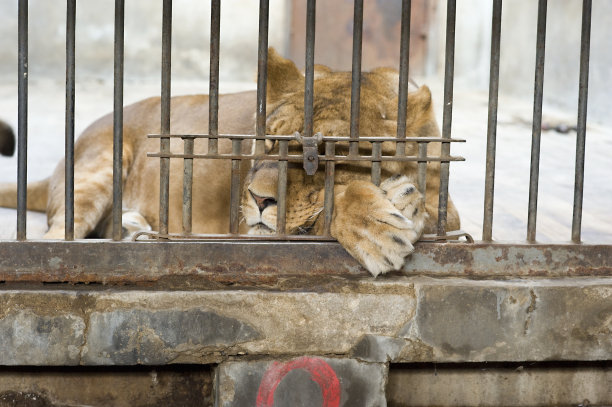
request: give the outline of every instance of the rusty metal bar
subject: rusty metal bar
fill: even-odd
[[[193,178],[193,158],[185,158],[183,162],[183,194],[182,217],[183,234],[191,234],[192,230],[192,200]],[[189,137],[184,137],[184,151],[185,155],[192,155],[194,152],[194,139]]]
[[[427,164],[427,150],[428,144],[423,142],[418,142],[418,159],[419,157],[418,166],[417,177],[418,187],[420,192],[423,196],[424,199],[426,195]]]
[[[439,143],[456,142],[465,142],[465,139],[451,138],[442,140],[440,137],[406,137],[405,140],[413,142],[435,142]],[[214,138],[252,140],[257,138],[257,136],[252,134],[240,135],[242,134],[219,134],[214,136]],[[398,142],[396,137],[375,137],[360,137],[360,141],[377,142]],[[182,138],[186,137],[199,138],[209,138],[213,137],[212,135],[200,134],[169,134],[162,137],[175,138]],[[295,135],[266,135],[266,139],[278,141],[281,140],[286,140],[290,141],[295,140]],[[321,141],[350,142],[350,137],[323,136]],[[149,134],[147,138],[159,138],[163,135],[157,134]]]
[[[65,119],[65,240],[74,240],[74,138],[75,92],[75,34],[76,12],[76,0],[67,0],[66,39],[66,96]]]
[[[536,57],[534,93],[533,123],[532,134],[531,161],[528,214],[528,223],[527,240],[535,243],[536,235],[537,202],[538,190],[540,147],[542,124],[542,109],[545,55],[546,24],[547,8],[547,0],[539,0],[538,10]]]
[[[491,44],[489,100],[487,142],[485,184],[485,189],[484,212],[482,239],[487,242],[492,240],[492,232],[494,189],[496,148],[497,119],[500,53],[501,19],[502,13],[502,0],[494,0],[493,6]]]
[[[230,203],[230,234],[239,234],[239,218],[240,196],[240,174],[241,160],[233,159],[231,165]],[[232,153],[236,155],[241,153],[241,139],[234,139],[232,142]]]
[[[307,0],[306,40],[305,63],[305,83],[304,106],[304,130],[302,136],[305,137],[311,137],[313,134],[313,109],[314,87],[314,57],[315,35],[316,5],[316,0]]]
[[[164,158],[178,158],[183,159],[187,158],[202,159],[248,160],[252,160],[256,157],[250,154],[218,154],[214,155],[204,154],[190,154],[168,153],[148,153],[147,157]],[[366,162],[372,162],[372,155],[351,157],[340,155],[329,157],[322,155],[317,155],[319,161]],[[299,162],[303,163],[303,155],[292,154],[283,159],[282,156],[265,154],[256,158],[263,160],[279,161],[286,160],[292,162]],[[381,156],[379,161],[392,162],[418,162],[423,160],[417,156],[408,156],[400,157],[393,155],[391,156]],[[427,162],[440,162],[465,161],[465,158],[453,156],[431,156],[427,157]],[[285,143],[285,140],[280,141]]]
[[[288,155],[288,141],[279,141],[279,153],[281,160],[278,164],[278,173],[277,196],[277,235],[286,235],[286,215],[287,181],[287,175],[288,161],[284,160]]]
[[[371,160],[372,158],[371,175],[371,182],[377,186],[379,186],[381,181],[381,163],[382,143],[378,142],[374,142],[372,145],[372,155]]]
[[[26,240],[27,189],[27,132],[28,110],[28,0],[19,0],[18,9],[18,173],[17,196],[17,240]]]
[[[590,48],[591,18],[592,0],[584,0],[582,14],[581,52],[580,57],[579,95],[578,110],[576,152],[575,179],[572,230],[572,241],[578,244],[581,240],[581,229],[584,175],[585,146],[586,136],[587,110]]]
[[[166,154],[170,152],[170,140],[166,135],[170,134],[170,113],[171,75],[171,52],[172,20],[172,0],[163,0],[163,6],[162,29],[162,62],[161,85],[161,126],[160,151]],[[168,234],[169,205],[169,182],[170,158],[160,158],[160,197],[159,220],[159,230],[161,234]]]
[[[402,7],[401,39],[400,46],[400,63],[399,78],[398,101],[397,130],[397,139],[406,139],[406,126],[407,104],[409,77],[410,32],[411,14],[411,0],[402,0]],[[405,156],[406,152],[406,143],[404,141],[396,143],[396,155],[401,156]]]
[[[267,69],[268,47],[269,2],[269,0],[260,0],[259,23],[258,61],[257,88],[257,101],[256,124],[256,134],[259,139],[255,143],[255,154],[265,154],[266,117]]]
[[[124,62],[124,13],[125,9],[124,0],[116,0],[115,5],[114,74],[114,99],[113,122],[113,201],[112,218],[113,230],[112,234],[113,240],[122,240],[122,195],[123,171],[122,167],[123,137],[123,84]]]
[[[324,233],[326,236],[330,236],[331,223],[333,214],[334,198],[335,165],[334,161],[327,161],[325,169],[325,181],[324,204]],[[325,142],[325,157],[331,157],[335,155],[335,142]]]
[[[359,148],[359,129],[360,107],[361,71],[362,47],[363,10],[363,0],[354,0],[354,7],[353,38],[352,63],[351,97],[350,130],[350,135],[351,141],[349,144],[349,155],[354,156],[358,154]]]
[[[211,136],[208,141],[208,152],[215,154],[218,152],[218,142],[215,136],[218,134],[219,84],[219,62],[220,40],[220,12],[221,4],[220,0],[211,0],[211,20],[210,43],[210,59],[209,82],[209,133]]]
[[[345,275],[348,283],[355,282],[356,276],[371,281],[371,277],[337,242],[283,241],[275,241],[253,241],[121,242],[95,241],[53,242],[49,241],[3,242],[0,246],[0,280],[7,282],[27,282],[86,283],[121,284],[141,282],[148,287],[167,278],[172,285],[181,275],[193,284],[209,282],[208,287],[219,289],[219,281],[226,279],[268,287],[273,278],[296,274],[298,278],[313,279],[320,282],[327,275]],[[573,277],[588,276],[597,277],[573,281],[580,286],[587,284],[599,285],[603,280],[609,281],[612,274],[612,245],[569,244],[563,245],[525,244],[457,244],[417,243],[409,261],[404,266],[403,271],[406,275],[455,276],[472,278],[479,277]],[[320,240],[318,236],[291,236],[297,238]],[[268,275],[270,279],[258,279],[257,275]],[[337,287],[340,280],[333,280],[331,287]],[[288,281],[281,278],[283,285]]]
[[[442,138],[447,139],[451,137],[452,114],[453,94],[454,64],[455,42],[456,1],[457,0],[448,0],[447,9],[446,41],[445,62],[444,104]],[[445,235],[446,230],[448,194],[449,170],[449,162],[442,161],[440,164],[440,180],[439,195],[437,232],[439,236]],[[450,156],[450,143],[443,143],[441,147],[442,156]]]

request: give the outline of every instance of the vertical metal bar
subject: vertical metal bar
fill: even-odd
[[[484,212],[482,239],[486,241],[492,241],[492,230],[494,191],[495,165],[498,97],[500,50],[501,20],[502,8],[502,0],[494,0],[493,6],[491,44],[490,76],[487,142],[486,163]]]
[[[215,155],[218,151],[218,126],[219,72],[220,29],[220,0],[212,0],[211,5],[211,22],[210,45],[210,60],[209,83],[209,127],[208,152]]]
[[[287,160],[288,152],[288,141],[282,139],[279,143],[279,155],[281,160],[278,163],[278,174],[277,197],[277,234],[282,236],[286,234],[286,215],[287,181],[287,172],[288,164]]]
[[[423,195],[424,199],[426,195],[426,189],[427,167],[427,151],[428,143],[424,142],[420,142],[418,145],[418,167],[417,180],[420,193]]]
[[[265,151],[265,142],[264,138],[266,134],[266,101],[268,42],[269,5],[269,0],[260,0],[259,23],[258,63],[257,88],[256,136],[260,138],[256,141],[255,150],[255,154],[263,154]]]
[[[546,28],[547,0],[539,0],[538,10],[536,58],[533,118],[531,160],[530,180],[529,191],[528,224],[527,241],[534,242],[536,238],[537,199],[538,193],[539,167],[542,112],[543,89],[544,73],[545,50]]]
[[[307,16],[306,39],[305,66],[305,84],[304,107],[305,114],[304,123],[304,128],[303,137],[311,137],[313,133],[313,108],[314,86],[314,57],[315,35],[316,0],[307,0]]]
[[[235,234],[239,233],[239,217],[240,195],[240,174],[241,160],[237,159],[232,160],[230,192],[230,233]],[[232,155],[241,155],[241,139],[232,139]]]
[[[26,240],[27,185],[27,131],[28,109],[28,0],[19,0],[18,11],[18,177],[17,200],[17,240]]]
[[[381,155],[382,147],[381,142],[372,142],[372,159],[371,176],[371,180],[374,185],[379,186],[381,181]]]
[[[74,125],[75,103],[75,24],[76,0],[67,0],[66,39],[66,99],[65,122],[65,240],[74,240]]]
[[[400,48],[400,67],[399,78],[398,101],[397,134],[397,139],[405,139],[406,135],[407,96],[408,94],[409,72],[410,35],[411,11],[411,0],[403,0],[402,5],[401,39]],[[401,156],[405,156],[406,142],[396,142],[396,155]]]
[[[123,145],[123,76],[124,54],[124,0],[115,0],[115,16],[114,73],[114,97],[113,126],[113,208],[112,212],[113,226],[113,240],[122,240],[122,153]]]
[[[162,62],[161,85],[161,136],[170,135],[170,118],[171,68],[172,5],[172,0],[163,0],[163,6],[162,29]],[[169,176],[170,158],[162,158],[160,160],[160,206],[159,210],[160,234],[165,235],[168,233],[169,204]],[[162,137],[160,140],[160,149],[161,153],[170,153],[170,141],[169,137]]]
[[[325,176],[324,209],[324,232],[326,236],[330,236],[331,222],[333,213],[334,197],[335,167],[335,162],[331,159],[326,162]],[[335,154],[335,142],[328,141],[325,145],[325,154],[327,158],[333,158]]]
[[[456,0],[448,0],[447,7],[445,66],[444,101],[442,138],[447,139],[451,137],[452,114],[453,94],[454,66],[455,40]],[[440,164],[440,179],[437,232],[439,236],[445,235],[446,231],[448,192],[449,170],[449,161],[442,161]],[[441,150],[442,157],[448,157],[450,154],[450,142],[442,143]]]
[[[184,166],[183,183],[183,201],[182,212],[183,234],[191,234],[192,230],[192,198],[193,176],[193,158],[185,158],[183,161]],[[185,155],[191,155],[194,151],[194,137],[183,137],[184,145],[184,151]]]
[[[359,135],[360,101],[361,73],[362,45],[363,9],[363,0],[354,0],[354,7],[353,39],[352,62],[351,100],[350,131],[350,137],[351,141],[349,145],[349,156],[354,156],[358,155],[359,145],[358,141]]]
[[[580,65],[579,92],[576,151],[575,180],[572,229],[572,241],[578,244],[581,240],[581,227],[583,195],[586,130],[587,114],[588,88],[590,48],[591,18],[592,0],[583,0],[581,44]]]

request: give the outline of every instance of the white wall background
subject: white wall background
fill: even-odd
[[[545,64],[544,97],[545,105],[572,111],[577,110],[582,0],[552,0],[548,2]],[[533,101],[535,70],[537,6],[537,0],[507,0],[503,2],[501,37],[500,92]],[[484,90],[488,89],[489,71],[492,0],[457,0],[457,9],[455,69],[456,82]],[[608,89],[612,88],[612,54],[609,41],[612,36],[612,2],[608,0],[593,0],[592,21],[589,101],[589,121],[612,124],[609,106],[611,102]],[[437,54],[432,53],[438,73],[443,72],[444,62],[445,21],[446,1],[440,1],[438,23],[435,27],[437,42]]]
[[[221,54],[220,71],[222,80],[243,81],[253,81],[256,73],[259,0],[223,0],[221,12]],[[81,0],[77,2],[76,51],[77,79],[97,78],[102,79],[111,78],[113,72],[114,0]],[[125,80],[160,79],[162,0],[130,0],[125,2]],[[207,79],[209,64],[210,2],[195,0],[174,0],[173,5],[173,77],[189,79]],[[44,0],[29,0],[29,53],[31,78],[43,77],[63,79],[65,74],[65,27],[66,9],[65,2]],[[0,1],[0,79],[15,80],[17,67],[17,1]],[[269,43],[281,50],[287,48],[289,5],[288,0],[271,0]]]

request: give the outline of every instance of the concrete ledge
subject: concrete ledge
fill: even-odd
[[[122,289],[26,289],[6,284],[0,294],[0,365],[156,365],[176,363],[206,364],[266,357],[272,359],[305,355],[343,357],[369,362],[472,362],[491,361],[612,360],[612,278],[577,278],[522,280],[470,280],[451,278],[403,277],[387,281],[370,279],[347,283],[345,290],[340,283],[328,292],[237,290],[154,291]]]

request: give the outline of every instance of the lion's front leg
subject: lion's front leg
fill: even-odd
[[[406,176],[394,176],[382,183],[380,188],[367,181],[352,181],[345,190],[336,195],[331,233],[334,238],[374,276],[401,268],[406,258],[414,249],[413,244],[422,234],[427,214],[425,210],[423,197]]]

